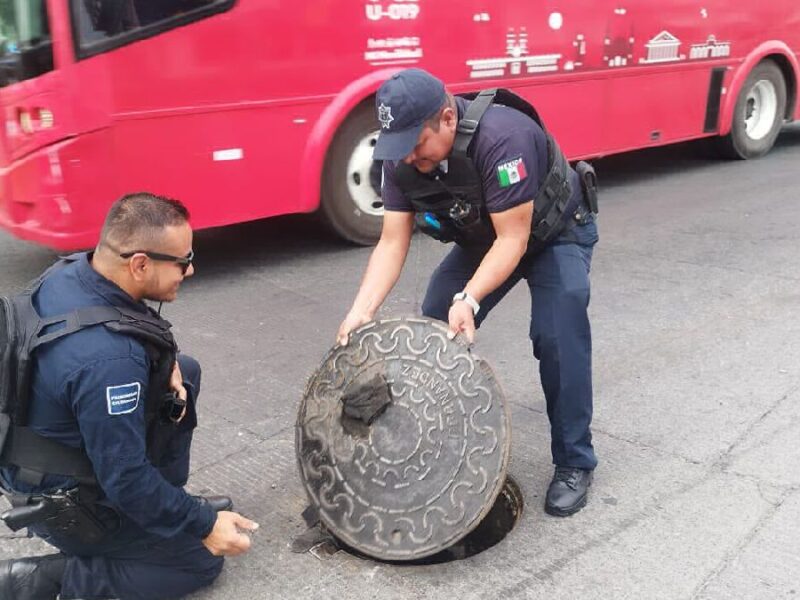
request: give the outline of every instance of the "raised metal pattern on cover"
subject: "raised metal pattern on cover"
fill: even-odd
[[[309,381],[299,411],[296,429],[296,446],[301,477],[312,502],[319,508],[321,521],[343,542],[368,555],[385,560],[409,560],[426,557],[452,545],[475,528],[492,506],[505,480],[510,452],[509,420],[502,391],[488,365],[474,355],[462,339],[448,340],[445,324],[420,317],[373,321],[354,332],[347,346],[332,349]],[[341,398],[350,387],[368,381],[380,373],[390,385],[391,403],[370,425],[343,415]]]

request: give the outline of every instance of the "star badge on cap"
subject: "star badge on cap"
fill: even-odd
[[[391,107],[385,105],[381,103],[378,109],[378,118],[381,123],[383,128],[388,129],[390,128],[390,124],[394,119],[391,113]]]

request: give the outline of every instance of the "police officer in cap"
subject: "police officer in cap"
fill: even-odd
[[[196,404],[200,388],[200,365],[186,354],[170,355],[162,380],[153,367],[161,358],[139,337],[99,324],[83,328],[36,350],[26,431],[29,436],[41,436],[46,444],[59,443],[66,453],[84,451],[96,482],[95,488],[55,474],[30,472],[25,455],[6,462],[0,476],[15,505],[27,509],[48,494],[76,499],[80,506],[68,517],[29,524],[27,530],[61,550],[58,554],[0,562],[0,595],[4,600],[57,598],[113,598],[150,600],[181,597],[214,581],[222,569],[224,556],[241,554],[250,548],[248,532],[258,525],[234,512],[229,497],[193,497],[183,489],[189,475],[189,450],[196,419]],[[192,231],[187,210],[179,201],[139,192],[119,199],[109,210],[96,251],[71,257],[46,275],[32,301],[43,319],[87,307],[118,307],[137,320],[159,323],[159,318],[143,301],[172,302],[183,280],[193,274]],[[82,521],[85,530],[68,530],[74,520]]]
[[[354,303],[337,332],[338,343],[346,345],[350,331],[371,320],[398,279],[407,255],[415,223],[422,231],[442,241],[457,242],[432,275],[422,307],[424,315],[448,322],[451,336],[460,333],[473,342],[475,330],[492,309],[522,278],[528,284],[532,299],[530,337],[539,367],[551,428],[551,450],[555,471],[546,496],[545,511],[554,516],[569,516],[585,506],[596,460],[590,429],[592,413],[591,340],[587,311],[590,294],[589,274],[593,248],[598,239],[592,170],[584,162],[582,176],[570,167],[531,106],[508,91],[485,91],[471,101],[448,93],[441,81],[421,69],[406,69],[389,78],[377,91],[376,106],[381,128],[373,158],[384,161],[382,195],[385,213],[381,238],[373,252]]]

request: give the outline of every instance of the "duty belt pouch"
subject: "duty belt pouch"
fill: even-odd
[[[587,205],[592,213],[596,215],[599,211],[597,188],[597,178],[594,168],[588,163],[584,161],[579,161],[576,166],[575,169],[579,176]]]
[[[415,222],[418,229],[423,233],[441,242],[446,243],[454,241],[456,238],[455,228],[448,222],[438,218],[437,216],[429,212],[420,213],[418,211],[415,215]]]

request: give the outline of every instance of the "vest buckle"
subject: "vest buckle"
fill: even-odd
[[[480,122],[478,120],[462,118],[458,123],[457,130],[458,133],[472,136],[476,131]]]

